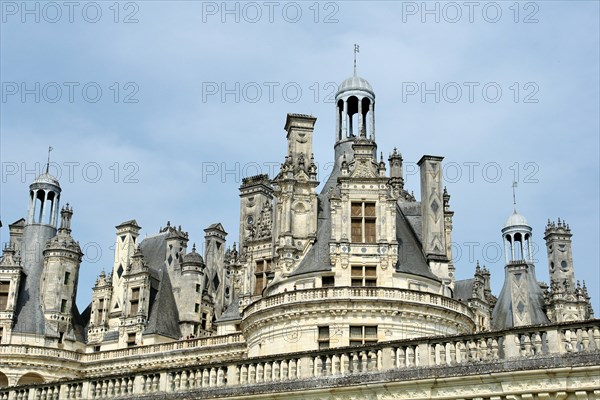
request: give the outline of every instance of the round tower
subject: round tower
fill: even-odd
[[[59,344],[63,344],[65,340],[78,341],[73,326],[73,320],[80,263],[83,255],[78,242],[72,238],[70,225],[73,212],[72,208],[67,204],[61,211],[61,225],[57,235],[47,242],[43,251],[44,263],[41,285],[41,296],[46,322],[46,337],[56,339]]]

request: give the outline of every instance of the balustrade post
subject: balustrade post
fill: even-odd
[[[562,344],[562,339],[558,329],[547,330],[547,339],[548,351],[552,354],[562,354],[566,353],[566,348]]]
[[[59,400],[67,400],[68,398],[69,388],[68,384],[61,384],[60,387],[59,394],[57,398]]]
[[[394,349],[390,347],[385,347],[380,351],[382,352],[381,359],[381,370],[386,371],[394,368],[395,360],[395,358]]]
[[[421,343],[416,346],[414,346],[415,350],[416,351],[414,352],[419,354],[415,354],[415,365],[418,366],[422,366],[435,365],[428,362],[430,361],[428,355],[429,354],[428,347],[429,347],[428,343]],[[432,361],[435,362],[435,360]]]
[[[299,362],[300,370],[299,377],[302,378],[312,377],[313,372],[313,368],[312,357],[308,356],[303,356],[305,357],[300,358]]]
[[[158,391],[164,392],[167,392],[168,379],[168,375],[167,372],[162,372],[159,374]]]
[[[508,358],[520,357],[521,349],[520,343],[520,339],[519,335],[514,334],[510,333],[505,334],[504,347],[504,353],[507,359]]]
[[[227,379],[226,386],[232,386],[239,385],[240,383],[240,378],[241,368],[234,364],[232,364],[227,366]]]

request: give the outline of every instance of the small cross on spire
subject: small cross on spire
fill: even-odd
[[[515,181],[514,180],[512,185],[513,197],[513,204],[516,211],[516,194],[517,182]]]
[[[359,53],[359,46],[358,44],[354,44],[354,76],[356,76],[357,75],[356,70],[356,63],[357,53]]]
[[[53,149],[53,147],[49,146],[48,150],[48,154],[46,168],[46,173],[49,173],[50,154],[50,153]]]

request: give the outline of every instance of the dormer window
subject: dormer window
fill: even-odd
[[[351,241],[354,243],[376,243],[376,217],[375,202],[353,202],[351,205]]]
[[[0,311],[5,311],[8,307],[9,291],[10,285],[10,281],[0,281]]]
[[[133,288],[130,303],[130,314],[135,316],[138,312],[139,306],[140,292],[140,288]]]

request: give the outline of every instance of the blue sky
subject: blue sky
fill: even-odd
[[[517,179],[517,209],[527,217],[535,236],[538,280],[548,280],[543,233],[547,218],[564,218],[572,227],[576,278],[587,282],[596,312],[600,312],[599,231],[599,3],[594,1],[476,2],[470,7],[461,2],[205,2],[197,1],[75,2],[71,9],[63,3],[2,1],[0,137],[2,170],[0,201],[0,241],[8,241],[8,224],[26,215],[28,186],[44,163],[48,146],[53,146],[51,172],[60,176],[63,204],[68,202],[74,207],[73,234],[85,249],[77,300],[81,309],[89,302],[94,279],[103,270],[112,270],[114,225],[133,218],[143,227],[142,236],[154,234],[168,221],[190,232],[190,241],[202,245],[204,228],[217,221],[225,226],[230,244],[237,240],[239,213],[238,187],[244,174],[274,173],[286,152],[284,125],[287,112],[312,114],[317,117],[313,151],[324,183],[333,154],[335,115],[331,98],[335,85],[352,74],[353,44],[359,43],[358,71],[375,89],[377,143],[386,158],[395,146],[404,154],[406,187],[419,197],[416,163],[423,154],[444,155],[446,183],[455,215],[453,231],[458,279],[472,276],[476,260],[491,268],[494,292],[498,294],[504,277],[500,230],[513,209],[511,183]]]

